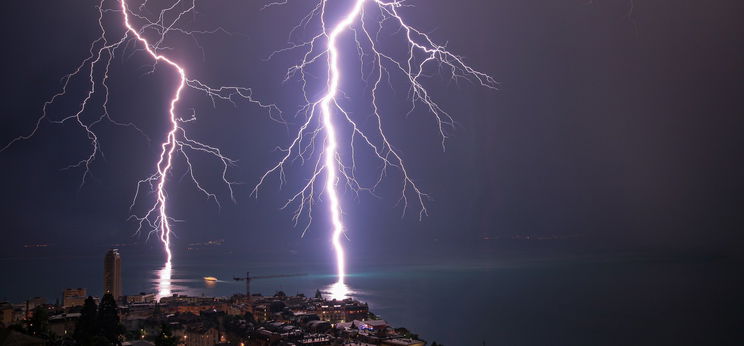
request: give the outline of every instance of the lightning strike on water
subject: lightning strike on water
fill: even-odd
[[[268,57],[294,50],[305,50],[299,63],[288,70],[284,81],[296,78],[300,81],[306,103],[297,114],[305,114],[305,120],[280,160],[262,176],[253,191],[255,195],[270,175],[277,173],[282,184],[286,183],[285,166],[296,159],[305,162],[315,157],[312,173],[306,184],[283,205],[284,209],[295,205],[293,220],[296,225],[304,214],[308,217],[303,236],[312,222],[312,207],[317,197],[324,193],[328,196],[330,217],[333,227],[331,241],[336,257],[338,282],[331,289],[338,295],[346,295],[349,291],[344,282],[346,274],[345,255],[341,237],[346,234],[337,186],[341,180],[354,192],[366,191],[373,195],[390,168],[400,171],[402,185],[400,200],[405,215],[411,197],[415,201],[421,218],[427,214],[425,202],[427,196],[412,179],[399,151],[394,148],[383,129],[382,109],[378,97],[385,76],[389,79],[393,72],[400,73],[407,81],[409,89],[410,113],[420,104],[432,114],[444,147],[447,138],[446,129],[454,125],[453,118],[436,103],[423,85],[428,65],[434,65],[449,71],[452,81],[468,80],[494,90],[497,84],[492,77],[472,68],[460,57],[432,41],[428,35],[408,25],[399,13],[400,8],[406,6],[403,1],[355,0],[349,10],[332,26],[328,16],[329,0],[321,0],[290,32],[290,46],[273,53]],[[184,89],[189,88],[206,94],[213,103],[218,100],[235,103],[235,99],[245,100],[267,110],[272,119],[283,122],[274,115],[281,114],[275,105],[262,103],[252,98],[252,89],[241,87],[211,87],[195,79],[190,79],[184,67],[160,52],[168,48],[163,44],[170,33],[179,33],[192,37],[199,44],[194,35],[213,34],[225,30],[193,31],[179,28],[180,19],[196,10],[196,0],[176,0],[159,12],[156,20],[134,13],[123,0],[100,0],[98,7],[100,36],[91,43],[88,56],[71,73],[63,76],[61,89],[45,103],[32,131],[9,142],[1,151],[36,134],[44,121],[56,124],[73,123],[83,130],[90,142],[91,149],[87,156],[65,169],[82,168],[81,188],[91,174],[91,166],[96,158],[103,155],[96,127],[103,122],[132,128],[144,135],[134,124],[113,119],[109,112],[109,70],[114,56],[125,53],[131,41],[143,49],[154,60],[151,73],[160,62],[178,73],[179,79],[169,103],[167,132],[153,174],[138,182],[131,209],[137,204],[144,187],[149,186],[156,199],[145,212],[130,217],[138,222],[137,232],[147,231],[147,235],[157,235],[163,245],[166,257],[165,265],[160,272],[159,291],[161,296],[170,294],[170,277],[172,272],[171,223],[174,219],[168,214],[167,186],[175,158],[182,157],[187,168],[187,173],[199,191],[219,205],[216,194],[208,191],[197,181],[188,153],[193,152],[205,153],[215,158],[222,168],[221,177],[233,200],[232,182],[227,178],[228,168],[235,163],[218,149],[188,137],[184,125],[197,119],[194,113],[187,117],[179,115],[178,108]],[[366,63],[371,67],[370,111],[377,127],[370,133],[360,128],[339,100],[341,80],[339,40],[346,32],[352,32],[363,70]],[[63,117],[53,117],[48,108],[66,95],[71,81],[80,76],[86,76],[89,87],[78,108]],[[366,148],[382,163],[376,178],[371,184],[362,184],[356,177],[357,168],[356,157],[358,144]],[[406,53],[403,59],[386,50],[379,42],[385,26],[394,26],[404,37]],[[318,97],[310,97],[307,68],[323,61],[325,56],[327,75],[325,92]],[[344,161],[339,151],[339,122],[351,127],[349,146],[351,153],[350,162]],[[292,42],[292,35],[307,28],[315,19],[319,24],[320,32],[309,40],[297,43]],[[103,18],[113,12],[122,22],[125,32],[117,36],[106,31]],[[88,119],[95,97],[101,97],[99,113],[92,120]],[[325,172],[325,188],[316,190],[315,184]],[[267,4],[263,9],[288,3],[281,1]],[[146,23],[137,30],[132,19]],[[149,4],[146,0],[138,8],[141,13]],[[317,141],[322,141],[323,150],[316,150]],[[103,69],[102,76],[97,76],[96,69]],[[117,6],[106,6],[113,1]],[[363,72],[361,80],[367,81]]]
[[[159,62],[163,63],[176,72],[179,77],[169,101],[168,118],[168,128],[164,141],[160,143],[161,150],[155,165],[155,172],[146,178],[139,181],[130,209],[134,210],[144,187],[149,186],[156,199],[143,215],[133,214],[130,218],[137,222],[137,234],[146,230],[148,239],[151,235],[157,235],[165,251],[165,261],[157,282],[160,297],[170,295],[173,254],[171,246],[172,227],[171,222],[175,220],[168,214],[167,201],[167,191],[168,177],[172,172],[174,161],[178,155],[182,156],[189,176],[199,191],[220,206],[217,195],[204,188],[197,179],[189,156],[190,152],[208,154],[217,160],[221,167],[221,179],[229,191],[230,197],[234,202],[233,183],[227,177],[228,168],[236,162],[223,154],[220,149],[189,138],[183,124],[196,120],[195,113],[187,117],[179,115],[178,106],[185,88],[190,88],[207,95],[213,104],[218,100],[229,102],[237,106],[236,100],[243,100],[256,105],[267,111],[272,119],[281,122],[281,113],[275,105],[262,103],[254,99],[250,88],[228,86],[212,87],[195,79],[191,79],[183,66],[159,52],[168,48],[163,44],[170,33],[178,33],[192,37],[201,49],[195,35],[213,34],[219,32],[228,33],[221,28],[209,31],[186,30],[177,26],[187,14],[192,14],[196,8],[196,0],[176,0],[159,12],[156,20],[132,12],[124,0],[102,0],[97,4],[100,36],[91,43],[88,56],[70,73],[63,77],[61,90],[45,102],[40,116],[29,134],[17,137],[0,150],[6,150],[17,142],[30,139],[40,130],[41,124],[45,121],[55,124],[74,123],[84,131],[90,142],[91,150],[86,157],[65,169],[82,168],[81,188],[91,174],[91,166],[97,157],[103,156],[99,139],[94,129],[105,120],[114,125],[131,127],[144,136],[144,132],[131,123],[124,123],[113,119],[109,112],[109,72],[112,61],[117,54],[123,54],[128,48],[128,42],[134,42],[136,47],[141,47],[153,60],[152,73]],[[89,87],[79,107],[71,114],[58,119],[53,118],[48,109],[59,99],[67,95],[69,85],[73,79],[84,74],[88,78]],[[125,32],[113,39],[114,34],[107,32],[104,20],[108,13],[113,13],[120,19]],[[90,105],[100,92],[102,101],[98,116],[91,121],[85,116],[87,112],[93,112]],[[146,24],[137,30],[132,22],[132,18]],[[147,7],[149,1],[145,0],[139,7],[140,12]],[[96,69],[103,69],[102,77],[96,75]],[[145,35],[154,35],[155,39],[148,40]]]
[[[331,241],[336,259],[337,282],[329,288],[334,298],[343,298],[350,292],[345,283],[346,263],[342,237],[346,234],[337,186],[342,179],[348,188],[356,193],[364,191],[374,194],[389,168],[397,169],[403,178],[400,199],[405,214],[411,197],[419,208],[419,220],[429,213],[424,202],[428,197],[412,179],[400,152],[394,148],[383,129],[383,118],[378,95],[385,75],[390,83],[391,72],[398,72],[407,80],[411,105],[408,114],[414,111],[417,105],[422,105],[432,114],[440,136],[443,150],[447,139],[446,128],[454,126],[454,119],[439,106],[423,83],[428,65],[434,64],[449,71],[452,81],[469,80],[489,89],[496,89],[497,83],[494,78],[471,67],[460,57],[449,52],[446,47],[435,43],[428,35],[407,24],[399,12],[400,8],[406,6],[403,1],[355,0],[349,9],[333,25],[327,17],[330,0],[321,0],[290,32],[290,46],[270,54],[269,59],[278,54],[296,50],[304,51],[299,63],[289,68],[284,81],[294,78],[300,81],[306,103],[297,114],[305,114],[305,120],[277,163],[262,176],[253,191],[255,195],[271,174],[278,174],[281,186],[286,183],[285,167],[298,158],[303,163],[314,157],[313,171],[305,185],[284,204],[283,208],[294,206],[293,222],[297,225],[304,214],[307,219],[303,236],[312,222],[312,207],[317,197],[323,193],[328,197],[330,217],[333,227]],[[375,77],[369,90],[371,111],[376,123],[374,134],[362,130],[341,103],[339,98],[342,75],[340,66],[339,37],[350,30],[364,70],[365,63],[372,66],[370,75]],[[365,186],[357,178],[356,145],[366,147],[382,164],[375,181]],[[325,56],[327,76],[324,94],[314,100],[310,95],[307,68],[322,61]],[[379,42],[386,25],[395,27],[402,35],[407,50],[403,59],[385,50]],[[337,122],[345,122],[351,129],[349,146],[351,153],[350,162],[345,162],[339,152],[338,129]],[[296,42],[291,39],[300,31],[306,30],[315,20],[319,23],[320,32],[309,40]],[[315,184],[324,172],[325,176],[324,190],[316,191]],[[267,4],[264,8],[288,4],[286,0]],[[323,150],[316,153],[316,143],[322,140]],[[366,81],[363,71],[362,80]]]

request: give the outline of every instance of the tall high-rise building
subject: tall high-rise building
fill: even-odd
[[[122,295],[121,266],[121,258],[118,252],[118,249],[111,249],[106,254],[104,258],[104,273],[103,280],[104,294],[110,293],[118,301]]]

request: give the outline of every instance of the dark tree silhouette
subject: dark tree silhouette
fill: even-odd
[[[176,338],[172,334],[171,326],[167,323],[163,322],[161,326],[161,332],[155,340],[155,346],[176,346],[178,342]]]
[[[111,294],[105,294],[102,299],[98,311],[98,323],[100,330],[100,335],[104,337],[112,343],[115,344],[119,344],[119,336],[122,332],[122,328],[120,327],[117,304],[114,298]]]
[[[40,306],[33,309],[33,314],[28,324],[28,333],[34,336],[46,338],[49,334],[48,315],[46,308]]]
[[[98,318],[98,307],[93,297],[89,296],[85,301],[84,305],[81,311],[81,315],[73,334],[73,338],[79,346],[108,346],[112,344],[108,339],[100,335],[100,326]]]
[[[85,345],[89,344],[91,338],[97,334],[97,306],[92,296],[89,296],[85,301],[81,311],[81,315],[76,326],[73,337],[77,342],[78,344]]]

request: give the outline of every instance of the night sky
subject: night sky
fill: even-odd
[[[395,175],[386,182],[379,197],[344,195],[344,217],[350,231],[350,252],[370,255],[399,253],[403,249],[421,254],[433,253],[497,255],[512,250],[504,239],[527,236],[564,238],[550,244],[550,250],[572,253],[632,252],[739,257],[744,203],[744,135],[744,86],[742,2],[734,0],[706,2],[684,0],[638,1],[629,13],[630,1],[585,1],[521,0],[475,1],[418,0],[403,12],[409,21],[501,83],[497,92],[435,76],[427,82],[442,105],[458,122],[443,153],[430,115],[420,111],[406,117],[399,111],[387,115],[391,138],[408,160],[412,176],[431,197],[430,216],[418,221],[416,210],[401,218]],[[289,129],[270,121],[267,114],[246,103],[212,105],[206,97],[189,90],[180,111],[187,113],[194,109],[199,119],[187,127],[193,137],[221,148],[239,163],[228,176],[245,184],[236,186],[237,204],[231,203],[224,187],[215,180],[218,166],[207,157],[197,157],[197,174],[221,197],[222,209],[198,194],[178,164],[170,187],[171,215],[183,221],[175,225],[178,249],[189,243],[224,238],[231,246],[311,253],[328,245],[323,201],[315,207],[319,217],[304,239],[299,238],[302,227],[292,228],[291,213],[278,209],[301,182],[300,169],[282,190],[273,178],[256,199],[248,196],[254,184],[279,155],[272,148],[289,142],[299,95],[296,82],[281,83],[286,68],[298,57],[288,53],[268,62],[262,60],[272,51],[284,47],[289,30],[309,8],[301,2],[260,12],[261,1],[202,1],[197,16],[185,23],[195,29],[225,28],[234,35],[198,36],[205,53],[189,38],[173,37],[168,54],[189,68],[191,75],[208,83],[253,87],[258,98],[277,104],[288,113]],[[151,62],[146,55],[131,48],[111,63],[112,117],[137,124],[152,141],[131,129],[105,125],[98,128],[105,157],[99,157],[91,169],[92,177],[80,188],[81,170],[60,170],[84,157],[89,149],[84,133],[74,126],[43,124],[37,136],[0,153],[3,239],[0,252],[10,256],[23,253],[24,244],[45,243],[83,253],[92,244],[103,246],[125,242],[145,242],[127,216],[137,181],[151,173],[165,124],[165,112],[175,74],[163,65],[148,75]],[[60,87],[60,78],[79,63],[98,34],[94,1],[4,1],[0,7],[4,36],[0,144],[30,131],[44,103]],[[84,78],[72,84],[69,97],[49,109],[57,120],[74,108],[84,90]],[[519,244],[539,253],[544,247]],[[118,30],[114,21],[105,22],[112,31]]]

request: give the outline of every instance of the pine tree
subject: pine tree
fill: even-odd
[[[98,334],[97,311],[98,308],[93,297],[89,296],[85,301],[81,313],[81,315],[76,326],[73,337],[79,345],[91,345],[93,337]]]
[[[114,297],[110,294],[103,295],[103,297],[99,306],[98,313],[98,321],[100,329],[100,335],[104,337],[114,344],[118,344],[119,342],[118,338],[121,333],[121,329],[119,323],[118,309]]]

